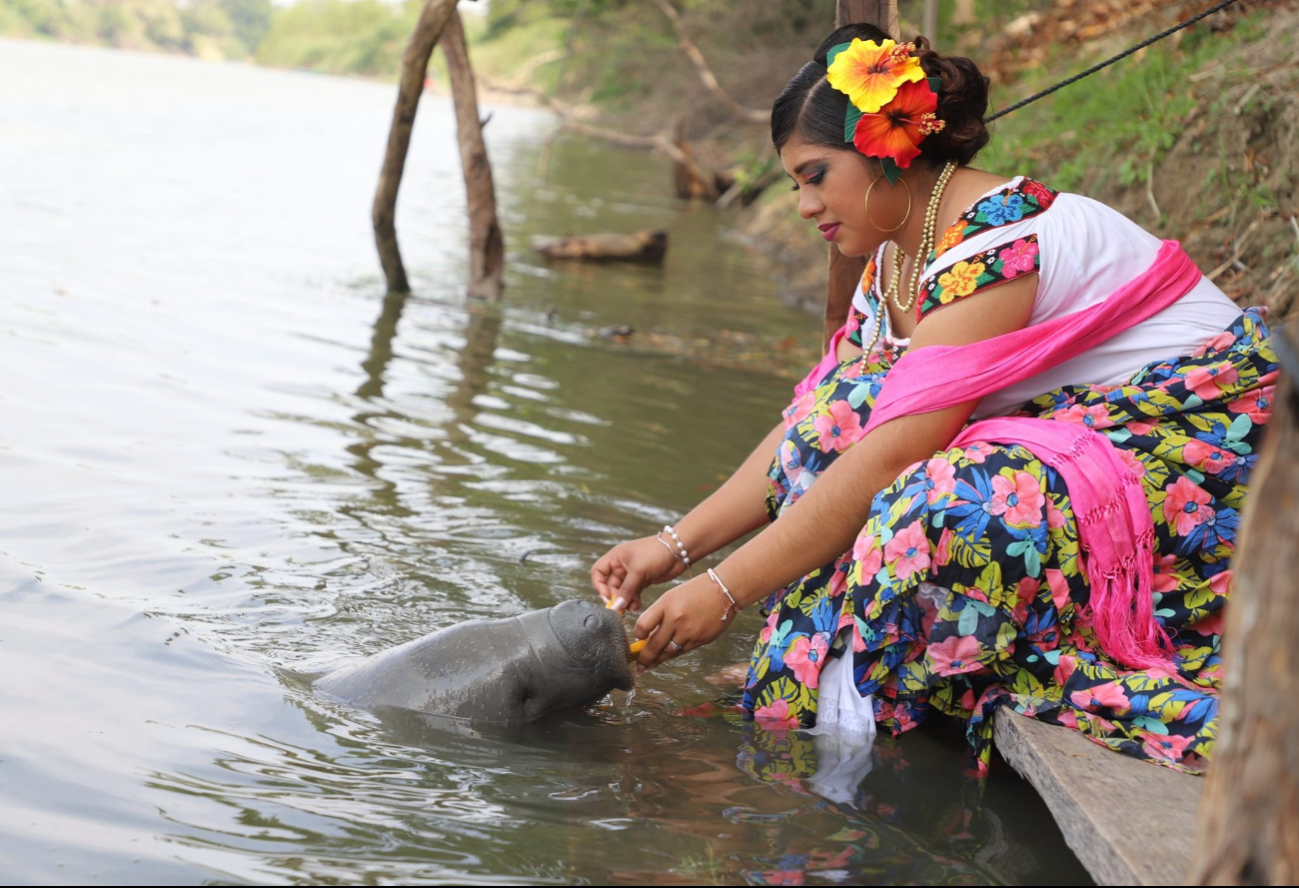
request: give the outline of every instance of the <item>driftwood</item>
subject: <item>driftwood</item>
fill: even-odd
[[[429,58],[455,8],[455,0],[426,0],[402,57],[399,88],[382,169],[372,208],[372,220],[377,248],[389,292],[409,292],[409,285],[400,253],[395,231],[395,207],[416,112],[423,89]]]
[[[446,26],[443,50],[447,61],[456,116],[458,139],[467,194],[470,231],[470,279],[468,292],[471,297],[495,301],[500,298],[504,260],[504,242],[497,215],[492,172],[483,140],[475,85],[462,23],[458,12],[453,12]]]
[[[682,159],[673,161],[673,182],[677,198],[689,200],[701,198],[717,202],[735,185],[734,177],[727,173],[716,171],[708,171],[695,162],[693,149],[685,135],[684,121],[678,115],[673,124],[673,142]]]
[[[1199,808],[1199,835],[1187,885],[1294,885],[1299,878],[1299,694],[1299,609],[1295,605],[1295,573],[1299,558],[1299,417],[1291,398],[1296,379],[1292,376],[1279,384],[1259,460],[1252,474],[1234,565],[1233,591],[1226,619],[1220,732]]]
[[[547,258],[589,261],[619,261],[662,262],[668,245],[668,233],[663,230],[648,230],[629,234],[604,233],[584,236],[540,237],[534,238],[534,248]]]
[[[724,174],[705,170],[694,160],[692,152],[685,151],[674,142],[665,131],[652,136],[636,135],[589,124],[579,120],[573,109],[562,102],[531,86],[490,81],[483,77],[483,82],[496,91],[528,96],[556,114],[564,128],[571,132],[602,140],[624,148],[658,151],[670,158],[674,164],[685,170],[687,175],[699,182],[713,182],[712,192],[718,196],[729,187],[730,179]]]
[[[841,254],[835,244],[829,244],[829,270],[827,296],[823,321],[823,343],[828,346],[830,338],[846,321],[855,289],[864,271],[866,263],[865,257],[848,257]],[[857,22],[875,25],[896,38],[899,30],[897,5],[896,0],[836,0],[836,26]]]

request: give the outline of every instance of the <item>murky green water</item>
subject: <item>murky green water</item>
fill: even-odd
[[[469,618],[512,614],[588,593],[588,564],[612,543],[677,517],[741,460],[786,400],[790,382],[766,369],[727,369],[698,356],[768,349],[779,366],[788,330],[810,347],[818,322],[778,304],[771,274],[726,233],[726,217],[671,201],[662,163],[570,139],[559,141],[539,175],[539,150],[552,124],[539,112],[501,107],[487,126],[512,254],[505,309],[470,310],[458,294],[465,269],[462,188],[448,105],[428,99],[421,110],[397,223],[417,295],[385,302],[367,220],[393,96],[389,86],[189,60],[0,41],[0,503],[0,876],[13,883],[281,883],[1076,882],[1085,879],[1037,798],[1009,772],[973,782],[960,741],[938,729],[878,743],[866,778],[830,798],[810,781],[818,760],[808,737],[753,733],[728,718],[682,713],[719,696],[703,676],[746,655],[755,614],[717,643],[587,712],[512,731],[388,721],[317,698],[292,676],[358,657]],[[664,268],[548,267],[527,249],[528,234],[666,226],[674,242]],[[628,323],[637,331],[625,346],[586,334],[597,327]],[[682,344],[689,356],[661,352],[663,341]]]

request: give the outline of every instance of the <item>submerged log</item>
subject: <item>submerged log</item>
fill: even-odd
[[[492,172],[482,135],[482,126],[479,116],[475,83],[460,15],[455,11],[447,23],[443,49],[448,65],[457,123],[457,131],[467,195],[470,230],[470,280],[468,290],[470,297],[496,301],[500,298],[505,254],[503,238],[497,214]]]
[[[1295,384],[1294,367],[1285,367],[1289,378],[1279,384],[1259,460],[1251,477],[1234,566],[1233,590],[1226,616],[1220,731],[1199,810],[1199,833],[1188,885],[1294,885],[1299,879],[1299,692],[1299,613],[1294,596],[1296,567],[1299,563],[1299,416],[1291,397]]]
[[[617,261],[662,262],[668,246],[668,233],[663,230],[648,230],[627,234],[606,233],[582,236],[567,235],[559,237],[534,237],[534,248],[546,258],[591,261]]]

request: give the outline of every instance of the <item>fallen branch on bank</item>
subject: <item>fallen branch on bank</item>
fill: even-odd
[[[698,71],[701,80],[709,91],[734,114],[744,120],[756,123],[769,123],[771,115],[769,110],[764,111],[745,108],[732,98],[721,86],[700,50],[687,36],[682,18],[675,8],[666,0],[655,0],[658,7],[672,23],[679,43]]]
[[[730,185],[730,177],[723,173],[707,171],[696,163],[689,151],[674,142],[670,135],[670,129],[651,136],[636,135],[590,124],[580,120],[572,108],[534,87],[528,86],[513,86],[484,80],[485,85],[499,92],[528,96],[556,114],[564,128],[572,132],[603,140],[611,144],[633,149],[659,151],[671,159],[677,168],[697,184],[699,195],[715,202]]]

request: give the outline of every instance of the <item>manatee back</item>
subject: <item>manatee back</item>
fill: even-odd
[[[454,625],[326,674],[314,684],[318,690],[354,705],[367,708],[395,707],[484,721],[509,722],[518,719],[526,682],[520,671],[528,643],[514,618],[495,620],[476,620]]]

